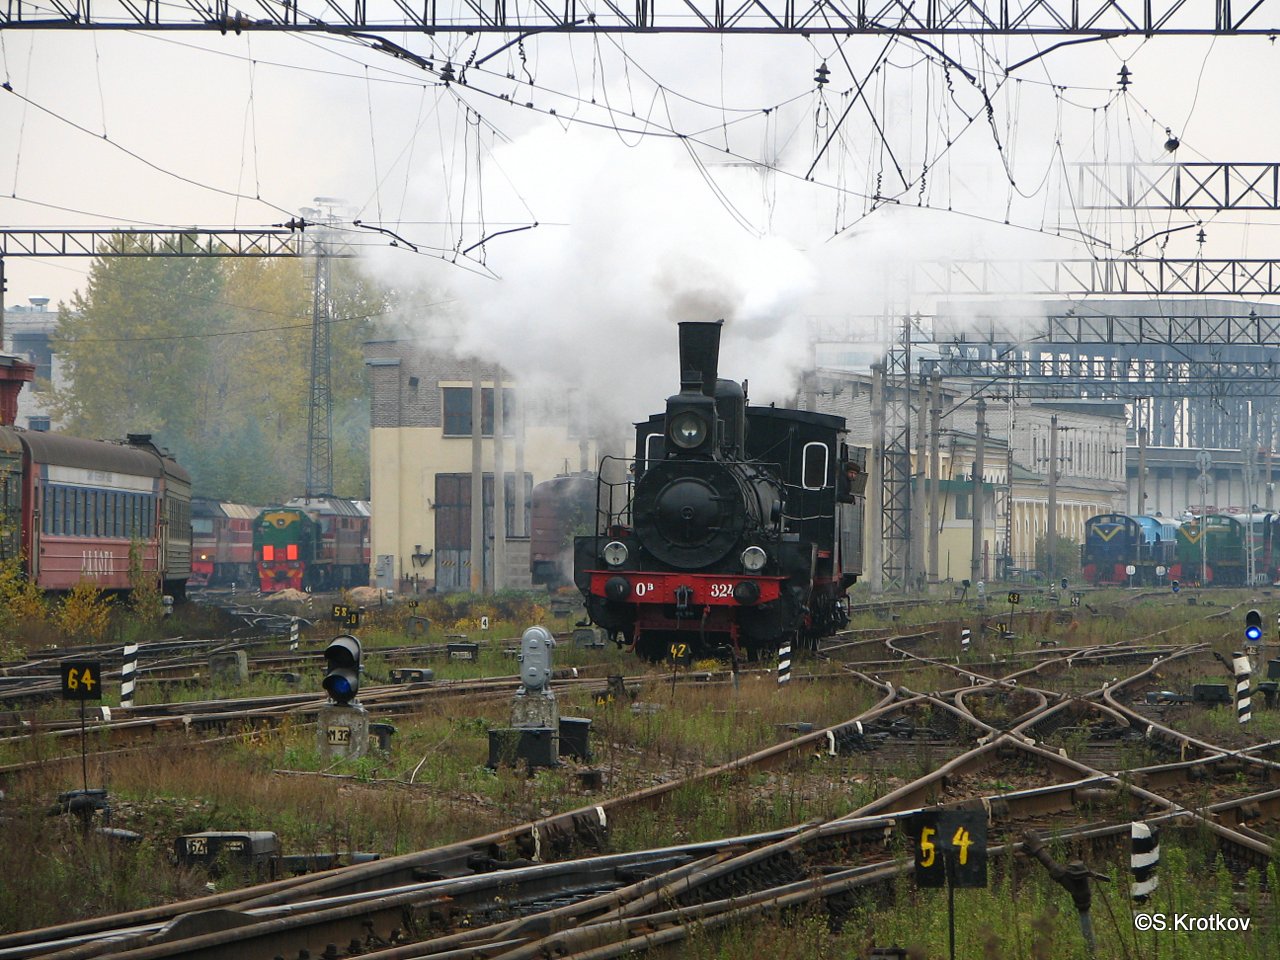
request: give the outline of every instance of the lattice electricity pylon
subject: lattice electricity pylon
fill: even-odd
[[[906,316],[896,336],[888,337],[890,345],[885,358],[884,440],[881,469],[882,491],[881,533],[884,552],[882,565],[883,585],[886,590],[906,590],[912,586],[915,574],[911,549],[912,505],[912,399],[924,404],[925,396],[913,394],[911,371],[911,344],[916,335],[922,335],[919,317]]]
[[[324,198],[316,198],[322,208],[304,210],[303,214],[317,222],[313,237],[313,299],[306,477],[305,497],[309,499],[333,494],[332,396],[331,383],[331,333],[332,311],[331,288],[331,248],[335,239],[333,206],[335,202]]]
[[[93,29],[198,30],[279,32],[286,31],[349,34],[371,31],[445,33],[629,33],[646,32],[833,35],[876,34],[945,36],[1056,35],[1091,37],[1181,35],[1201,36],[1272,35],[1280,32],[1280,0],[1256,0],[1236,4],[1198,0],[964,0],[823,0],[799,4],[788,0],[757,0],[750,4],[726,4],[718,0],[648,0],[631,4],[550,4],[537,0],[445,0],[417,5],[403,2],[372,4],[365,0],[259,0],[254,16],[243,13],[228,0],[185,4],[135,3],[129,0],[61,0],[52,4],[12,3],[0,7],[0,29]]]
[[[1114,164],[1085,162],[1071,165],[1076,173],[1076,190],[1073,200],[1076,209],[1097,210],[1175,210],[1198,211],[1251,210],[1280,210],[1280,162],[1186,162]]]

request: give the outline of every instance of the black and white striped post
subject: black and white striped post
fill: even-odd
[[[121,675],[121,691],[120,706],[125,707],[133,707],[136,682],[136,674],[139,644],[130,642],[123,647],[123,661]]]
[[[1233,655],[1233,669],[1236,685],[1236,694],[1235,698],[1238,722],[1242,724],[1249,722],[1251,718],[1251,699],[1250,695],[1251,675],[1251,664],[1247,655],[1236,651]]]
[[[967,627],[961,629],[960,646],[962,653],[966,653],[970,650],[971,636],[971,629]]]
[[[789,682],[791,675],[791,653],[792,651],[790,641],[783,641],[778,650],[777,681],[779,685]]]
[[[290,651],[296,651],[299,646],[299,633],[300,629],[299,620],[296,616],[291,618],[290,623],[289,635],[290,639],[289,648]]]
[[[1145,902],[1158,885],[1158,869],[1160,856],[1158,828],[1153,828],[1142,822],[1131,822],[1131,899],[1139,904]]]

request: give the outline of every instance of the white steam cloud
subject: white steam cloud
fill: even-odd
[[[783,400],[793,388],[795,372],[809,360],[803,306],[817,287],[818,270],[796,244],[780,236],[755,236],[739,224],[673,144],[647,142],[632,150],[599,133],[542,128],[497,151],[495,158],[505,170],[519,170],[523,200],[546,220],[538,229],[493,240],[489,258],[501,272],[501,280],[483,279],[453,268],[439,278],[457,300],[454,352],[500,362],[514,377],[534,388],[582,388],[591,399],[593,412],[621,423],[646,416],[679,387],[676,322],[725,318],[720,375],[750,381],[754,400]],[[736,197],[759,195],[757,172],[749,169],[721,170],[716,176]],[[747,221],[763,222],[766,216],[759,202],[735,208]]]

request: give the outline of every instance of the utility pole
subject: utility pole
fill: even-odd
[[[972,531],[970,581],[974,584],[983,579],[982,570],[983,526],[983,476],[985,465],[986,400],[980,397],[976,404],[975,449],[972,476]]]
[[[1253,516],[1254,506],[1254,476],[1256,465],[1252,401],[1247,401],[1246,406],[1246,420],[1242,478],[1244,487],[1246,539],[1246,569],[1247,585],[1252,586],[1256,578],[1256,563]]]
[[[931,379],[930,438],[930,481],[929,486],[928,573],[931,583],[940,582],[939,559],[939,533],[942,519],[940,515],[940,495],[941,391],[941,378],[935,374]]]
[[[925,532],[928,522],[925,509],[926,497],[926,452],[927,434],[926,429],[929,404],[928,377],[922,373],[919,380],[916,438],[915,486],[912,496],[911,527],[908,547],[911,554],[911,568],[917,581],[923,585],[927,580],[927,570],[925,560]]]
[[[1146,480],[1147,472],[1146,459],[1148,435],[1148,428],[1141,425],[1138,429],[1138,436],[1139,458],[1137,480],[1137,502],[1134,515],[1141,516],[1146,515]]]
[[[1009,569],[1013,564],[1012,538],[1013,534],[1014,488],[1014,438],[1016,421],[1014,393],[1011,389],[1008,399],[1008,426],[1006,450],[1006,507],[1005,511],[1003,568],[1000,572],[999,579],[1007,578]]]
[[[473,594],[482,594],[484,586],[484,558],[482,428],[482,371],[480,360],[472,360],[471,444],[472,464],[470,491],[470,587]]]
[[[1049,468],[1049,480],[1046,539],[1046,571],[1050,584],[1055,580],[1055,558],[1057,534],[1057,493],[1058,471],[1058,419],[1056,414],[1050,417]]]
[[[525,431],[526,425],[523,395],[517,391],[515,409],[516,420],[514,445],[515,449],[514,520],[514,536],[526,539],[530,534],[525,521],[526,506],[525,475]]]
[[[503,377],[500,364],[494,364],[493,408],[493,420],[494,506],[493,511],[493,560],[494,572],[492,581],[494,593],[505,588],[507,534],[506,526],[505,456],[504,443]]]

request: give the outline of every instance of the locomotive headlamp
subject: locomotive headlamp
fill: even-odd
[[[764,549],[758,546],[753,545],[746,548],[742,553],[740,558],[742,566],[745,571],[753,573],[758,572],[763,569],[767,561],[767,555]]]
[[[693,411],[687,411],[676,416],[672,422],[671,429],[672,440],[679,446],[685,449],[692,449],[701,445],[707,437],[707,424],[706,420]]]
[[[624,543],[615,540],[608,543],[602,550],[602,555],[605,562],[608,566],[615,567],[619,566],[627,560],[629,553],[628,549]]]

